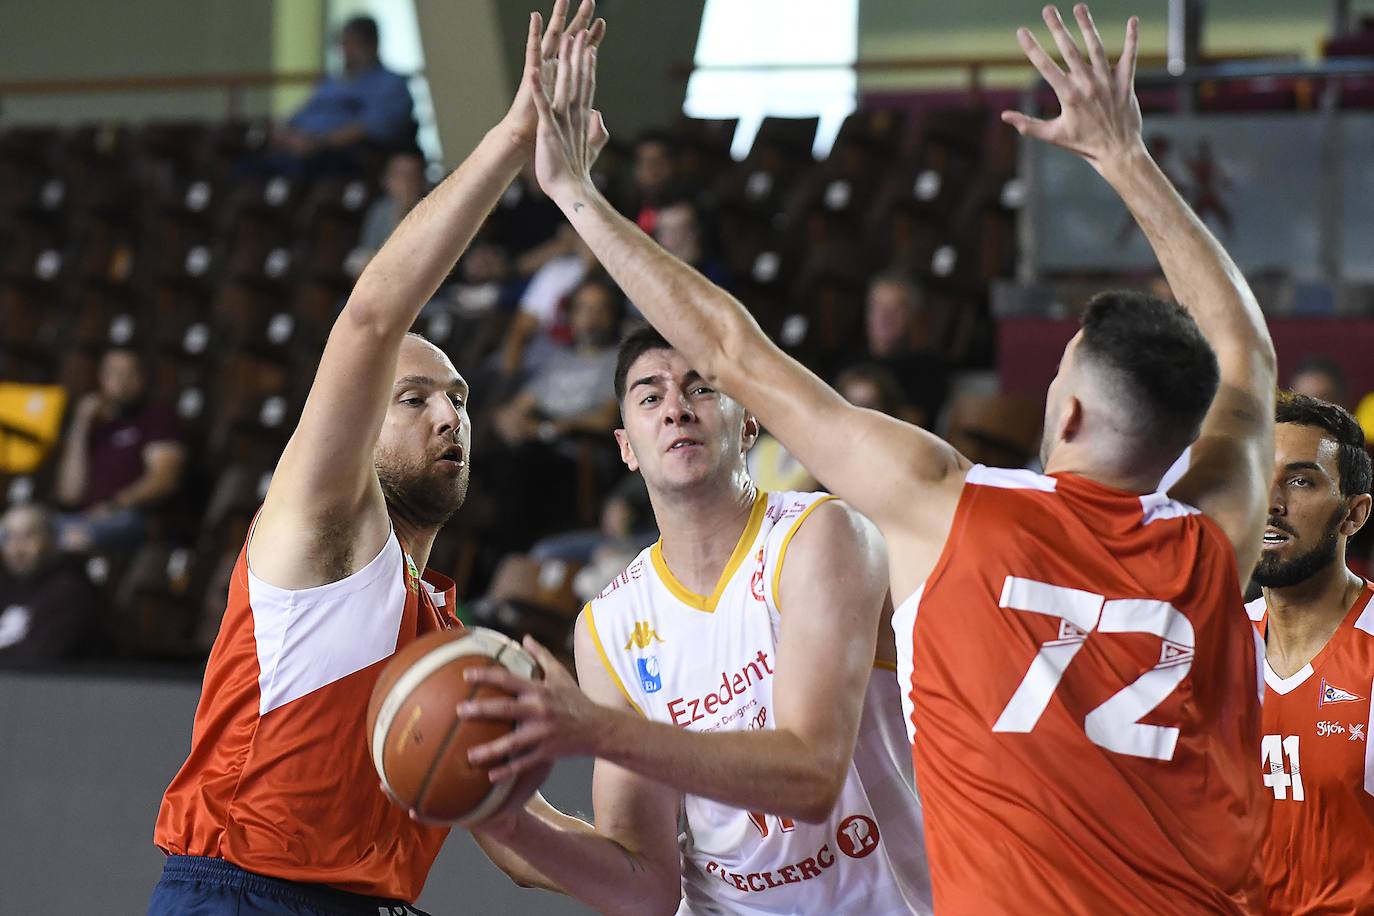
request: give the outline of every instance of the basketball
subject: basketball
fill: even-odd
[[[425,635],[398,652],[383,670],[369,702],[367,721],[370,753],[384,788],[396,804],[415,811],[422,821],[470,826],[495,813],[508,796],[514,782],[491,783],[486,767],[470,764],[467,751],[510,732],[510,723],[490,720],[463,720],[455,713],[458,702],[500,694],[496,688],[466,682],[464,672],[473,666],[502,665],[520,677],[540,678],[538,667],[529,654],[510,638],[489,629],[475,628],[462,631],[445,631]]]

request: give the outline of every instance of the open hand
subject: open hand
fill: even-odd
[[[470,683],[498,687],[512,696],[464,701],[457,706],[458,716],[513,721],[516,727],[507,735],[471,749],[468,757],[473,764],[494,765],[489,771],[491,781],[498,782],[543,768],[559,757],[595,754],[597,740],[609,718],[619,714],[597,704],[584,694],[570,673],[551,653],[528,635],[522,643],[543,670],[543,680],[530,681],[496,665],[468,668],[464,675]]]
[[[555,63],[564,38],[572,38],[584,32],[591,47],[598,46],[605,32],[606,24],[604,19],[594,19],[595,0],[582,0],[571,22],[565,24],[569,0],[555,0],[546,28],[539,13],[531,13],[523,72],[516,96],[503,122],[516,141],[526,148],[528,154],[533,154],[537,125],[537,112],[534,101],[537,82],[542,72],[551,82],[554,77]]]
[[[592,187],[590,173],[591,167],[609,138],[600,113],[593,108],[596,77],[596,49],[589,31],[563,37],[553,80],[541,73],[536,82],[535,104],[539,115],[534,163],[537,178],[545,193],[563,208],[578,209],[577,199],[586,195]]]
[[[1051,121],[1033,118],[1019,112],[1004,111],[1000,117],[1022,134],[1074,151],[1099,169],[1119,157],[1143,148],[1141,137],[1142,120],[1134,85],[1138,38],[1138,18],[1129,19],[1122,53],[1114,69],[1110,66],[1103,45],[1086,4],[1075,5],[1074,13],[1088,52],[1086,60],[1054,6],[1044,6],[1043,17],[1068,68],[1067,74],[1048,56],[1028,28],[1018,29],[1018,41],[1026,56],[1056,93],[1062,113]]]

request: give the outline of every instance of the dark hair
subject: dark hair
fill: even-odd
[[[1331,358],[1323,356],[1312,356],[1303,360],[1295,369],[1290,377],[1290,382],[1303,374],[1318,373],[1326,376],[1333,382],[1336,389],[1344,395],[1346,388],[1346,381],[1344,372],[1340,364]]]
[[[636,137],[634,145],[637,148],[643,145],[650,144],[662,145],[667,148],[670,153],[674,150],[676,139],[672,133],[659,129],[650,128],[644,130]]]
[[[1340,491],[1344,498],[1371,492],[1371,458],[1365,446],[1365,434],[1358,421],[1345,409],[1335,404],[1290,391],[1281,391],[1277,401],[1275,419],[1278,424],[1290,424],[1321,429],[1337,444]]]
[[[572,303],[586,288],[600,288],[606,292],[611,304],[613,333],[618,334],[619,328],[625,317],[625,296],[613,279],[607,273],[598,270],[584,277],[571,291],[566,298],[567,307],[570,312]]]
[[[1133,412],[1149,451],[1166,451],[1173,455],[1195,439],[1220,383],[1217,357],[1190,314],[1180,305],[1141,292],[1120,290],[1101,293],[1090,299],[1083,315],[1080,348],[1086,359],[1117,374],[1122,379],[1128,401],[1120,409]]]
[[[342,33],[352,33],[376,50],[379,43],[379,34],[377,22],[372,16],[360,15],[348,19],[342,26]]]
[[[848,368],[839,373],[835,381],[835,388],[839,390],[854,382],[868,382],[878,389],[880,402],[879,411],[892,416],[904,404],[905,396],[895,375],[885,367],[870,363],[863,363]]]
[[[617,402],[622,402],[626,393],[628,372],[636,360],[645,353],[657,350],[670,350],[675,348],[653,327],[644,325],[629,333],[620,344],[615,372],[614,384]]]

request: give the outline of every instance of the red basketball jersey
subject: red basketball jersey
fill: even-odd
[[[421,826],[385,797],[369,755],[365,718],[370,695],[383,665],[397,650],[427,632],[457,625],[449,613],[454,601],[453,582],[427,571],[424,582],[393,532],[377,558],[342,581],[308,589],[289,591],[266,584],[248,571],[246,545],[233,572],[226,612],[210,656],[194,724],[190,755],[164,795],[155,831],[155,843],[167,853],[222,858],[257,874],[324,885],[355,893],[412,901],[417,898],[448,830]]]
[[[1263,708],[1263,735],[1261,743],[1261,780],[1265,797],[1272,801],[1272,817],[1263,848],[1265,890],[1268,912],[1275,914],[1374,913],[1374,754],[1369,743],[1374,676],[1374,585],[1368,584],[1326,646],[1306,666],[1288,678],[1281,678],[1265,664],[1266,691]],[[1268,624],[1263,598],[1247,606],[1261,634]]]
[[[1260,724],[1256,640],[1245,614],[1232,546],[1214,522],[1164,494],[1134,495],[1070,474],[1048,476],[976,466],[969,471],[945,549],[927,582],[893,615],[918,784],[925,806],[928,851],[936,912],[948,914],[1035,913],[1059,914],[1245,912],[1259,908],[1258,855],[1266,810],[1252,771]]]

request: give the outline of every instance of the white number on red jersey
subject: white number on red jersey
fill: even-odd
[[[1298,735],[1284,737],[1276,734],[1263,735],[1261,747],[1264,786],[1273,788],[1275,800],[1288,799],[1290,787],[1292,800],[1305,801],[1301,771]],[[1287,758],[1287,771],[1284,764],[1285,754]]]
[[[1028,733],[1034,729],[1072,660],[1092,633],[1150,633],[1162,639],[1160,661],[1085,716],[1084,729],[1088,738],[1099,746],[1118,753],[1171,761],[1178,737],[1178,728],[1144,724],[1139,721],[1171,694],[1189,673],[1194,652],[1194,630],[1188,618],[1167,602],[1140,598],[1110,600],[1086,591],[1010,576],[1006,577],[999,606],[1013,610],[1059,617],[1059,636],[1042,644],[1022,681],[992,728],[997,732]]]

